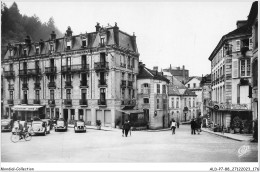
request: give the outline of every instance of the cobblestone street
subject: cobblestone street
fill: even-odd
[[[102,130],[88,129],[86,133],[74,133],[73,128],[69,128],[67,132],[57,132],[51,131],[51,134],[44,136],[33,136],[32,140],[27,142],[23,140],[17,143],[12,143],[10,139],[11,133],[7,132],[1,134],[2,143],[1,147],[2,151],[1,157],[3,162],[25,162],[30,163],[71,162],[131,162],[257,162],[257,156],[258,152],[256,143],[245,142],[241,142],[221,137],[204,132],[199,135],[190,135],[190,126],[182,125],[176,130],[176,134],[172,136],[171,131],[150,132],[144,131],[133,131],[131,137],[122,137],[121,130],[105,131]],[[243,155],[239,157],[238,151],[240,147],[245,145],[249,147],[249,151]]]

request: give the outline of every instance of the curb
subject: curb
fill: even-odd
[[[202,129],[203,132],[206,132],[217,136],[226,138],[238,141],[251,141],[249,140],[243,140],[230,137],[223,134],[224,135],[220,134],[219,134],[205,130]]]

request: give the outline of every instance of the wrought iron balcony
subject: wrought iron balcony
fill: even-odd
[[[94,68],[97,72],[98,71],[108,70],[109,68],[108,62],[95,62],[94,64]]]
[[[34,99],[33,102],[35,104],[40,104],[40,100],[38,99]]]
[[[26,99],[22,99],[21,102],[21,104],[28,104],[28,100]]]
[[[107,83],[105,78],[104,80],[99,80],[98,88],[99,87],[107,87]]]
[[[133,88],[133,81],[128,81],[128,86],[129,88]]]
[[[121,103],[121,105],[130,106],[135,106],[136,104],[136,100],[122,100]]]
[[[41,75],[41,69],[37,68],[39,69],[27,69],[19,70],[19,76],[37,76]]]
[[[22,89],[28,89],[28,83],[23,83],[22,85]]]
[[[49,82],[48,85],[49,88],[56,88],[56,83],[54,82]]]
[[[6,104],[13,105],[13,99],[8,99],[7,102],[8,103]]]
[[[41,89],[41,83],[34,83],[34,89]]]
[[[125,80],[121,80],[121,87],[124,88],[126,87],[126,81]]]
[[[4,77],[7,78],[14,78],[15,76],[15,72],[13,71],[4,71]]]
[[[70,99],[64,99],[64,105],[67,106],[72,106],[72,100]]]
[[[99,99],[98,101],[98,105],[101,106],[106,106],[106,100],[103,100]]]
[[[60,72],[65,73],[72,73],[76,72],[74,73],[81,72],[88,72],[89,70],[89,64],[81,64],[77,65],[69,65],[71,66],[67,65],[69,66],[65,65],[67,66],[62,66],[62,71]]]
[[[45,67],[45,74],[48,75],[55,75],[57,72],[57,68],[55,67]]]
[[[73,88],[72,83],[72,81],[65,81],[65,88]]]
[[[83,106],[87,106],[88,105],[88,101],[85,99],[80,99],[79,102],[80,105]]]
[[[49,99],[48,102],[49,106],[51,107],[55,106],[55,100],[53,99]]]
[[[14,90],[14,84],[9,84],[8,86],[8,90]]]
[[[128,70],[129,69],[133,69],[133,66],[131,65],[127,65]]]
[[[80,81],[80,87],[88,87],[87,81]]]

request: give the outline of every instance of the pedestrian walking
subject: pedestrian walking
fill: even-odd
[[[196,126],[198,134],[200,134],[201,130],[201,122],[199,118],[198,118],[196,122]]]
[[[129,120],[128,122],[127,120],[124,124],[123,128],[124,128],[125,137],[129,136],[128,135],[128,133],[131,127],[130,124]]]
[[[122,126],[122,137],[124,137],[124,123]]]
[[[172,135],[175,134],[176,125],[177,125],[174,119],[172,119],[171,125]]]
[[[177,127],[178,129],[180,124],[179,121],[177,121]]]
[[[196,127],[196,121],[195,123],[194,119],[192,119],[191,124],[191,133],[192,135],[197,133],[195,131]]]

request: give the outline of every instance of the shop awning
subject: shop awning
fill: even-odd
[[[40,108],[44,106],[40,106],[26,105],[16,105],[11,108],[15,111],[38,111],[39,109]]]
[[[133,114],[140,114],[144,113],[143,110],[138,110],[133,109],[129,110],[119,110],[117,111],[124,112],[126,114],[130,114],[128,115]]]

